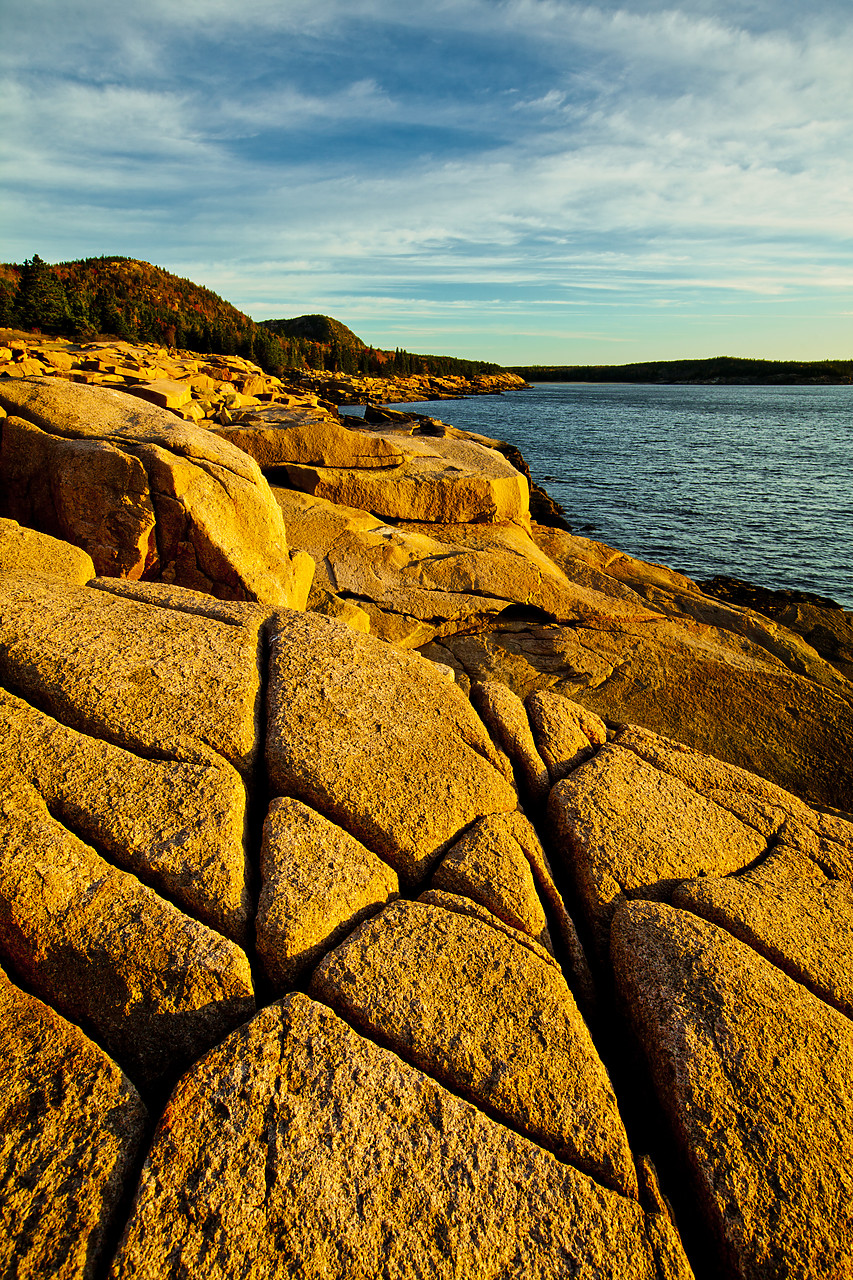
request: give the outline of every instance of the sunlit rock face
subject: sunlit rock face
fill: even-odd
[[[255,460],[212,432],[138,396],[112,423],[70,412],[65,428],[43,384],[13,378],[0,449],[6,477],[25,475],[27,432],[47,438],[38,484],[7,483],[5,502],[22,504],[0,522],[0,1059],[0,1256],[9,1275],[213,1276],[682,1277],[837,1277],[850,1271],[853,1133],[853,822],[842,810],[850,793],[850,684],[800,636],[740,606],[715,603],[678,574],[513,518],[392,516],[265,482]],[[169,537],[157,449],[219,484],[226,515],[208,525],[206,500],[184,508],[195,548],[218,546],[242,584],[242,599],[224,599],[226,577],[133,574],[96,548],[132,557],[151,527],[160,567]],[[300,467],[375,475],[403,469],[409,434],[322,431],[329,409],[303,405]],[[79,467],[51,450],[95,443],[85,482],[122,521],[99,516],[95,497],[63,498]],[[284,546],[300,549],[318,574],[307,609],[293,608],[293,561]],[[79,512],[80,546],[58,537],[59,509]],[[65,384],[109,415],[107,392]],[[221,485],[220,467],[251,486]]]

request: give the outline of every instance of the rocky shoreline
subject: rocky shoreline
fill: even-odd
[[[821,603],[720,600],[681,575],[531,517],[531,484],[499,445],[435,420],[378,411],[365,423],[339,417],[329,388],[246,387],[261,373],[228,362],[230,394],[190,360],[123,348],[112,357],[33,347],[5,364],[55,363],[0,378],[0,943],[3,1058],[0,1257],[9,1276],[602,1277],[840,1277],[853,1271],[853,766],[850,615]],[[191,385],[183,404],[153,403],[163,381]]]

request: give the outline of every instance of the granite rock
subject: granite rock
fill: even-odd
[[[704,874],[725,874],[743,869],[767,851],[765,836],[675,778],[661,772],[629,752],[609,744],[601,748],[595,757],[553,787],[547,808],[556,846],[577,887],[600,957],[607,954],[609,922],[619,902],[631,897],[666,899],[678,881]]]
[[[394,1055],[357,1035],[331,1012],[296,994],[259,1013],[184,1077],[170,1100],[144,1168],[131,1217],[110,1277],[115,1280],[162,1274],[178,1258],[184,1274],[238,1280],[251,1276],[407,1280],[453,1280],[466,1275],[488,1280],[513,1274],[539,1280],[569,1273],[583,1280],[689,1280],[691,1272],[667,1215],[645,1212],[636,1201],[609,1190],[488,1118]]]
[[[260,695],[259,625],[237,626],[188,613],[142,604],[104,592],[41,579],[0,576],[0,683],[78,731],[103,738],[137,753],[206,760],[214,750],[243,774],[251,772],[256,754]]]
[[[256,923],[257,947],[267,977],[275,991],[282,992],[292,985],[360,922],[399,894],[398,880],[394,871],[352,836],[299,801],[284,797],[273,801],[265,821],[261,854],[262,885]]]
[[[272,793],[295,796],[340,825],[391,865],[408,884],[423,880],[434,863],[469,823],[488,813],[515,810],[518,799],[487,733],[462,692],[446,681],[420,655],[404,654],[319,614],[280,613],[271,640],[266,758]]]
[[[134,1087],[113,1062],[79,1030],[42,1003],[14,986],[0,969],[0,1060],[3,1086],[0,1092],[0,1267],[6,1277],[55,1277],[59,1280],[90,1280],[98,1274],[105,1243],[119,1203],[135,1173],[135,1160],[145,1133],[147,1114]]]
[[[663,904],[634,902],[622,905],[613,922],[613,967],[623,1002],[647,1058],[658,1095],[693,1174],[697,1194],[735,1275],[747,1280],[807,1277],[811,1280],[833,1280],[853,1270],[853,1024],[745,945],[711,923]]]
[[[500,1119],[626,1195],[636,1195],[636,1173],[610,1081],[558,966],[481,920],[421,902],[397,902],[364,924],[320,964],[312,979],[310,991],[367,1034],[389,1045],[411,1062]]]
[[[90,556],[85,552],[60,539],[23,527],[13,520],[0,517],[0,573],[29,576],[34,575],[61,579],[77,585],[84,585],[95,576],[94,565]]]
[[[78,733],[0,688],[0,761],[21,771],[42,797],[51,813],[75,833],[215,929],[240,942],[246,942],[250,905],[244,837],[246,800],[244,784],[235,770],[212,754],[210,761],[195,764],[145,759],[99,739]]]
[[[87,1027],[138,1084],[148,1086],[194,1059],[254,1011],[254,997],[248,960],[236,945],[179,912],[132,876],[113,867],[51,817],[42,799],[19,772],[3,767],[0,791],[0,952],[35,992],[72,1020]]]
[[[478,820],[448,851],[432,876],[432,886],[452,893],[472,898],[508,924],[528,934],[550,950],[551,944],[545,913],[537,893],[532,870],[526,853],[515,832],[516,823],[524,823],[528,828],[526,844],[539,839],[530,823],[520,814],[495,814]]]

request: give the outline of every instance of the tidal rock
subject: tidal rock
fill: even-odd
[[[54,537],[23,527],[13,520],[2,518],[0,522],[0,574],[35,575],[61,579],[77,585],[83,585],[95,576],[95,569],[90,556],[82,550]]]
[[[329,1011],[296,994],[261,1012],[182,1078],[163,1116],[141,1178],[134,1207],[110,1280],[163,1274],[176,1258],[187,1275],[234,1278],[302,1276],[306,1279],[383,1276],[390,1280],[522,1277],[538,1280],[571,1273],[580,1280],[689,1280],[690,1271],[670,1219],[604,1187],[488,1118],[391,1053],[360,1037]]]
[[[135,1088],[114,1063],[80,1031],[42,1003],[14,986],[0,969],[0,1199],[0,1266],[5,1276],[91,1280],[99,1271],[105,1238],[110,1229],[118,1203],[127,1190],[148,1118]]]
[[[683,883],[673,892],[673,904],[703,917],[742,940],[811,991],[853,1019],[853,888],[849,880],[830,879],[809,859],[782,845],[775,848],[764,862],[749,871],[725,878],[710,877]]]
[[[588,581],[590,567],[594,584],[607,595],[617,587],[616,595],[624,599],[626,590],[661,614],[684,623],[695,622],[748,639],[755,647],[780,660],[786,667],[844,695],[845,687],[837,672],[850,677],[843,667],[833,670],[832,659],[839,651],[838,636],[826,636],[831,654],[826,661],[819,652],[824,633],[817,623],[814,646],[796,623],[797,614],[773,610],[771,616],[762,616],[760,603],[745,609],[743,599],[734,605],[706,595],[699,584],[672,569],[638,560],[607,546],[569,535],[561,531],[536,526],[533,531],[537,542],[570,577]]]
[[[7,961],[37,993],[71,1019],[86,1026],[138,1083],[147,1085],[191,1061],[253,1012],[254,999],[248,960],[238,947],[172,907],[128,873],[116,869],[63,827],[49,813],[42,799],[19,772],[3,767],[0,791],[0,950]]]
[[[477,901],[506,923],[528,934],[550,950],[551,944],[546,917],[539,898],[528,858],[515,832],[516,824],[525,824],[528,829],[526,844],[539,839],[530,823],[520,814],[498,814],[479,819],[448,852],[432,877],[433,886]]]
[[[364,924],[318,966],[309,990],[366,1033],[389,1045],[410,1061],[505,1122],[626,1195],[636,1195],[636,1173],[610,1081],[558,966],[485,922],[428,904],[400,901]]]
[[[293,795],[339,824],[391,865],[406,882],[418,882],[468,824],[487,813],[515,810],[517,798],[488,735],[462,692],[447,682],[420,655],[404,654],[319,614],[280,613],[271,640],[268,704],[267,765],[273,793]]]
[[[706,595],[742,606],[766,616],[799,635],[828,662],[849,680],[853,679],[853,615],[827,597],[795,590],[771,590],[734,578],[719,575],[708,581],[697,584]]]
[[[369,511],[385,518],[432,522],[483,521],[504,522],[523,517],[528,513],[529,487],[525,478],[498,453],[473,442],[450,438],[415,437],[406,433],[375,432],[377,439],[400,448],[404,456],[389,467],[351,468],[287,465],[286,472],[290,486],[339,504]]]
[[[260,695],[259,625],[237,626],[196,615],[138,603],[104,592],[41,579],[0,576],[0,682],[59,720],[86,734],[103,738],[138,753],[158,755],[208,758],[212,749],[245,774],[250,773],[255,757]]]
[[[525,703],[538,750],[547,767],[552,783],[564,778],[594,753],[596,747],[602,746],[607,740],[606,726],[599,717],[580,705],[547,690],[538,690],[528,696]]]
[[[747,1280],[791,1277],[831,1280],[850,1273],[853,1263],[853,1023],[717,926],[660,903],[625,903],[613,922],[613,961],[617,983],[637,1036],[643,1046],[660,1100],[690,1166],[702,1206],[721,1241],[734,1274]]]
[[[665,899],[680,880],[706,874],[724,875],[744,868],[767,850],[767,840],[758,832],[672,776],[663,773],[623,749],[606,744],[596,756],[553,787],[547,807],[556,845],[573,877],[601,956],[607,953],[609,923],[617,906],[627,897]]]
[[[291,986],[354,927],[398,895],[398,880],[394,871],[349,834],[297,800],[286,798],[273,800],[264,827],[261,861],[262,886],[256,925],[258,951],[271,986],[280,992]]]
[[[113,858],[119,865],[166,894],[205,923],[239,942],[245,942],[249,916],[249,898],[244,838],[246,797],[244,785],[236,771],[212,754],[209,762],[195,764],[144,759],[106,742],[78,733],[0,689],[0,761],[23,772],[62,824]]]
[[[537,750],[524,704],[505,684],[495,681],[473,684],[470,694],[471,700],[490,732],[497,745],[505,751],[514,767],[519,785],[524,796],[535,805],[546,800],[551,785],[548,768]]]
[[[137,578],[145,574],[221,596],[302,607],[309,591],[312,568],[306,556],[290,561],[282,518],[255,462],[235,446],[157,406],[116,391],[53,379],[25,379],[0,386],[0,401],[11,416],[4,426],[0,456],[0,477],[6,485],[8,515],[89,550],[100,573]]]

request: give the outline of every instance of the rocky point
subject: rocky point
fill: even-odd
[[[819,604],[778,617],[710,596],[688,578],[531,518],[531,485],[505,446],[434,420],[383,411],[362,422],[339,417],[335,387],[285,387],[245,362],[118,344],[87,349],[35,340],[0,360],[0,848],[0,1257],[5,1275],[20,1277],[372,1277],[834,1280],[853,1274],[853,689],[841,635],[850,615],[821,621]]]

